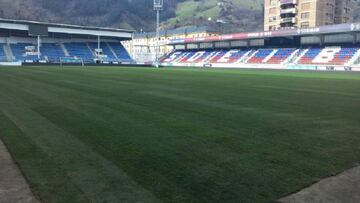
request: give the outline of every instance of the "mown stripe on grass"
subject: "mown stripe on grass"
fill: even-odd
[[[26,177],[34,193],[43,200],[47,202],[88,202],[90,201],[76,185],[72,181],[64,169],[47,154],[33,142],[31,138],[26,135],[0,110],[0,138],[9,146],[8,150],[20,166]]]
[[[34,111],[27,107],[25,103],[6,95],[1,94],[2,101],[0,108],[4,113],[36,146],[40,150],[51,158],[57,164],[62,163],[57,166],[66,171],[66,175],[71,179],[78,189],[82,191],[86,198],[96,202],[161,202],[153,194],[143,188],[133,180],[123,171],[108,160],[96,153],[75,137],[68,133]]]

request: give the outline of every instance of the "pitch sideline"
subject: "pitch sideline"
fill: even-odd
[[[300,191],[283,198],[279,200],[279,202],[288,203],[305,203],[309,202],[316,203],[328,202],[329,203],[356,203],[360,202],[360,166],[357,166],[341,173],[335,176],[323,179],[316,183]]]

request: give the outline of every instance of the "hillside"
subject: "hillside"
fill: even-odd
[[[175,16],[169,19],[163,24],[167,27],[179,27],[193,24],[197,25],[201,24],[210,26],[223,32],[229,32],[251,30],[258,30],[262,29],[263,19],[263,6],[262,4],[263,0],[226,0],[221,3],[217,0],[188,0],[177,4]],[[217,21],[223,22],[218,24]]]
[[[0,0],[0,17],[3,18],[33,20],[84,25],[104,26],[108,27],[125,28],[148,31],[153,31],[155,26],[155,14],[152,8],[152,0],[61,0]],[[185,26],[199,25],[207,25],[215,29],[219,29],[223,32],[250,31],[262,29],[263,21],[263,0],[223,0],[219,4],[220,0],[165,0],[165,8],[161,15],[162,23],[162,28],[173,28]],[[357,0],[359,5],[355,14],[357,19],[360,19],[360,0]],[[215,23],[220,20],[225,23]]]
[[[104,0],[100,1],[94,0],[64,0],[60,1],[56,0],[0,0],[0,18],[35,20],[50,22],[70,23],[74,24],[130,28],[138,30],[153,31],[154,29],[155,14],[152,8],[152,1],[148,0]],[[161,16],[164,27],[169,28],[183,26],[207,24],[211,26],[216,26],[215,23],[206,21],[209,17],[217,20],[221,17],[230,22],[236,23],[238,28],[243,29],[251,29],[258,28],[262,21],[261,17],[261,7],[260,0],[227,0],[224,6],[217,6],[218,0],[165,0],[165,8]],[[195,11],[197,15],[193,15]]]
[[[105,26],[127,28],[140,28],[144,26],[146,29],[149,22],[143,20],[152,17],[152,12],[151,3],[147,0],[135,0],[141,4],[133,3],[136,1],[126,0],[103,0],[99,1],[95,0],[64,0],[60,1],[56,0],[1,0],[0,5],[0,17],[7,18],[32,20],[36,20],[50,22],[70,23],[75,24],[86,25]]]

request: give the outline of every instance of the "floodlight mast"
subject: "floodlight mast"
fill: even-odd
[[[154,9],[156,12],[156,40],[155,61],[154,63],[155,67],[159,67],[159,63],[160,63],[159,59],[160,45],[160,11],[163,10],[163,0],[154,0]]]

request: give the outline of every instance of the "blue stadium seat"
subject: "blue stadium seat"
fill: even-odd
[[[312,64],[312,62],[320,53],[323,49],[324,48],[310,48],[299,61],[298,63],[301,64]],[[302,52],[306,49],[300,49],[300,52]]]
[[[198,63],[205,61],[204,60],[206,59],[211,55],[213,51],[209,50],[206,50],[204,54],[193,62]]]
[[[109,62],[117,62],[118,60],[114,55],[113,53],[107,44],[108,43],[100,43],[100,48],[103,50],[103,54],[106,55],[106,58],[104,58],[104,61]],[[98,43],[89,43],[90,48],[95,52],[95,49],[99,48],[98,47]]]
[[[188,63],[235,63],[239,61],[244,55],[250,51],[249,49],[234,50],[236,49],[228,50],[230,49],[226,50],[199,50],[193,51],[195,50],[187,51],[178,51],[170,53],[168,56],[162,59],[163,62],[167,62]],[[201,56],[195,59],[190,59],[196,55],[197,54],[202,54]],[[225,57],[226,54],[226,58],[222,59],[224,57]],[[222,60],[220,61],[221,58]]]
[[[294,48],[280,48],[282,49],[278,49],[278,51],[265,63],[270,64],[279,64],[283,62],[294,53],[296,49]]]
[[[195,55],[197,51],[187,51],[185,55],[183,57],[179,62],[182,63],[188,62],[186,61],[188,60]]]
[[[59,62],[61,57],[65,57],[65,53],[64,52],[59,44],[51,43],[43,43],[40,48],[40,51],[43,57],[48,59],[48,61],[53,63],[55,62]]]
[[[4,44],[0,43],[0,61],[2,62],[7,61],[7,59],[4,49]]]
[[[330,62],[329,63],[338,65],[342,65],[349,61],[356,53],[359,49],[360,48],[350,47],[342,47],[339,53],[336,54],[334,59]]]
[[[133,62],[133,61],[126,50],[121,43],[116,43],[112,42],[107,44],[109,44],[109,45],[112,49],[116,55],[118,59],[122,62]]]
[[[223,63],[227,64],[236,63],[246,54],[251,57],[245,62],[248,64],[282,64],[293,54],[297,53],[296,57],[299,64],[344,65],[346,65],[360,50],[359,46],[344,46],[342,47],[317,47],[296,49],[296,48],[258,49],[252,50],[246,49],[220,50],[205,50],[205,53],[194,60],[190,58],[203,51],[199,50],[193,51],[195,50],[173,51],[161,60],[166,63],[195,63],[199,64],[204,63],[210,63],[212,64]]]
[[[82,59],[85,63],[94,63],[94,58],[93,54],[89,48],[86,43],[64,43],[65,46],[70,56],[74,57],[78,57]]]
[[[262,61],[274,51],[273,49],[259,49],[257,53],[254,56],[249,59],[247,63],[254,64],[260,64],[264,62]]]
[[[233,54],[230,58],[228,62],[229,63],[233,63],[239,60],[248,52],[250,51],[247,49],[240,49],[242,50],[238,50],[237,53]]]
[[[10,47],[14,56],[17,61],[27,61],[25,60],[35,61],[39,60],[38,56],[36,55],[26,55],[26,50],[24,49],[28,46],[35,46],[34,44],[28,43],[19,43],[15,44],[10,44]]]
[[[219,59],[220,59],[229,51],[225,50],[218,50],[214,52],[218,52],[215,57],[210,60],[210,63],[218,63]]]

